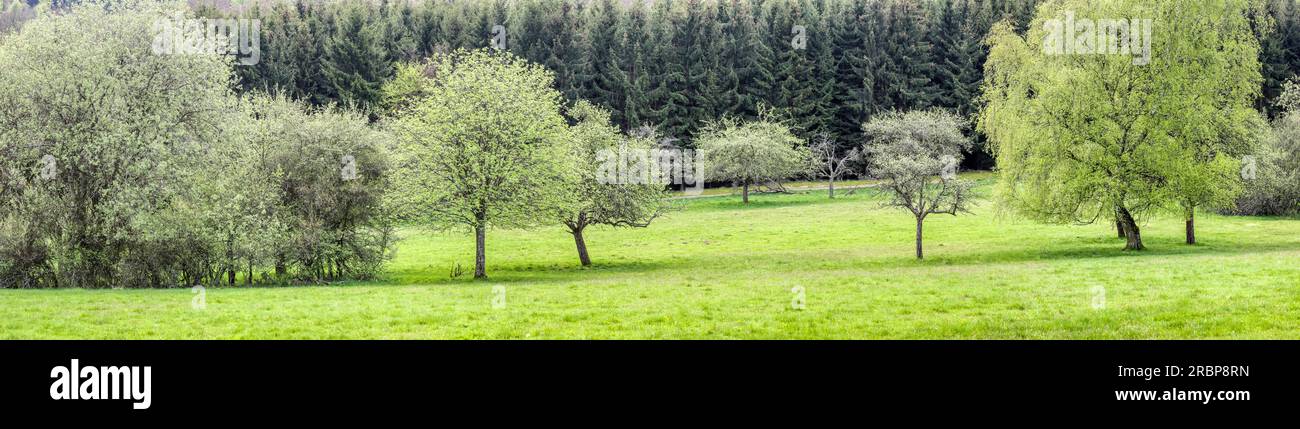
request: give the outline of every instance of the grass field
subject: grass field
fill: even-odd
[[[449,338],[720,338],[946,338],[1300,338],[1300,219],[1199,216],[1198,246],[1182,245],[1182,222],[1174,218],[1153,219],[1142,231],[1149,251],[1124,253],[1111,225],[1053,226],[996,216],[986,202],[971,215],[934,217],[926,223],[927,260],[913,260],[913,222],[905,212],[880,207],[880,195],[864,190],[830,201],[823,192],[755,195],[747,208],[731,195],[680,201],[684,207],[646,229],[590,231],[588,241],[596,267],[579,269],[571,237],[559,228],[489,233],[489,282],[448,276],[456,262],[472,270],[472,236],[408,229],[385,281],[312,287],[208,288],[205,309],[193,309],[191,290],[0,290],[0,339],[89,338],[130,339]],[[494,286],[504,287],[504,306],[493,306]],[[794,309],[795,287],[803,288],[804,309]]]

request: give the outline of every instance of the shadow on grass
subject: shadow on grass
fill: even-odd
[[[953,266],[990,265],[1074,260],[1078,261],[1127,260],[1138,261],[1170,257],[1225,256],[1269,253],[1300,250],[1300,244],[1289,242],[1251,243],[1236,241],[1213,242],[1189,246],[1178,240],[1148,240],[1148,249],[1141,251],[1124,251],[1122,240],[1099,237],[1074,240],[1068,244],[1056,244],[1057,248],[1032,250],[1028,249],[983,250],[952,254],[945,252],[938,244],[930,246],[926,259],[918,261],[907,251],[887,254],[872,252],[877,256],[861,258],[825,258],[797,263],[815,271],[911,269]],[[359,283],[369,285],[421,285],[566,284],[602,281],[608,279],[650,275],[667,272],[710,273],[714,275],[732,275],[737,269],[732,255],[713,255],[717,257],[679,257],[653,260],[595,261],[593,266],[585,268],[573,264],[489,266],[489,279],[477,281],[468,276],[453,278],[416,269],[389,272],[386,283]],[[751,252],[746,254],[747,266],[769,268],[775,276],[792,266],[792,262],[808,256],[802,251],[783,250],[768,252]]]
[[[870,201],[884,201],[884,195],[874,188],[859,188],[852,194],[838,190],[834,199],[829,198],[825,190],[809,191],[797,191],[789,193],[770,193],[758,195],[752,195],[749,204],[744,203],[740,196],[722,196],[702,198],[682,203],[692,211],[745,211],[808,206],[826,204],[835,204]]]
[[[1146,241],[1146,250],[1136,251],[1123,250],[1123,240],[1090,239],[1079,241],[1069,247],[1038,250],[1008,250],[950,255],[933,255],[925,262],[921,262],[917,265],[931,262],[946,265],[966,265],[1071,260],[1088,260],[1130,258],[1135,260],[1168,257],[1197,256],[1226,256],[1268,253],[1300,250],[1296,243],[1281,242],[1248,244],[1237,242],[1225,242],[1191,245],[1175,240],[1160,240]]]
[[[434,275],[426,271],[417,269],[390,271],[379,283],[360,282],[367,285],[393,285],[398,286],[421,285],[483,285],[527,283],[531,284],[544,283],[571,283],[598,280],[607,276],[618,276],[630,274],[648,274],[673,268],[694,267],[694,264],[684,265],[682,261],[668,260],[656,260],[616,261],[604,262],[596,260],[591,267],[582,267],[575,262],[571,265],[511,265],[505,264],[495,267],[488,265],[488,278],[476,280],[472,276],[472,272],[452,279],[449,275]]]

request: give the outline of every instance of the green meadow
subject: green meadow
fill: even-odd
[[[998,214],[990,202],[981,202],[971,215],[930,217],[925,226],[926,260],[914,260],[911,214],[881,205],[885,197],[869,188],[830,201],[822,191],[754,195],[746,207],[734,194],[679,200],[680,208],[643,229],[591,229],[587,238],[595,266],[580,269],[571,236],[558,226],[524,231],[492,231],[488,239],[488,281],[450,275],[457,264],[472,272],[474,239],[468,234],[407,228],[382,281],[291,287],[209,287],[200,296],[189,288],[126,290],[0,290],[0,339],[951,339],[1135,339],[1300,338],[1300,219],[1198,215],[1198,246],[1182,245],[1182,222],[1174,217],[1152,219],[1143,226],[1148,251],[1125,252],[1111,225],[1044,225]],[[977,173],[984,196],[993,177]]]

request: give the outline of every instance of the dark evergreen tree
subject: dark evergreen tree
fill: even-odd
[[[932,48],[926,37],[926,21],[925,12],[914,0],[887,0],[885,9],[886,25],[884,33],[886,59],[878,69],[877,92],[880,96],[881,105],[884,109],[905,110],[925,109],[931,107],[935,97],[933,77],[935,66],[932,55]]]
[[[760,106],[768,103],[774,87],[774,53],[769,44],[768,26],[765,15],[748,0],[732,0],[731,24],[729,26],[729,45],[725,53],[727,57],[726,62],[735,73],[737,87],[732,112],[745,119],[758,118]]]
[[[645,119],[647,123],[656,126],[660,134],[668,138],[685,139],[689,132],[687,119],[688,115],[686,72],[686,67],[679,48],[680,39],[677,35],[684,15],[673,0],[664,0],[653,3],[650,22],[651,40],[647,64],[651,74],[649,89],[646,94],[647,102]]]
[[[686,116],[682,122],[688,133],[692,133],[709,121],[719,117],[729,103],[719,75],[722,67],[721,58],[724,46],[722,42],[723,32],[718,19],[717,3],[710,0],[686,0],[687,17],[676,33],[681,46],[686,47],[683,51],[685,67],[685,85],[678,91],[684,94]]]
[[[862,126],[877,109],[875,71],[880,58],[877,40],[877,33],[883,24],[877,1],[844,3],[831,14],[831,30],[834,43],[834,56],[836,60],[836,114],[831,130],[838,139],[840,149],[863,145]]]
[[[377,21],[371,10],[359,3],[349,3],[333,16],[334,27],[324,49],[323,73],[337,102],[370,111],[380,99],[382,83],[392,76],[393,69],[383,42],[384,28],[383,23]]]

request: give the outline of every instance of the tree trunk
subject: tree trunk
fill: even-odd
[[[287,263],[283,254],[279,254],[276,256],[275,269],[275,275],[277,279],[283,278],[287,273]]]
[[[749,204],[749,183],[745,182],[742,186],[742,200],[744,204]]]
[[[916,224],[916,257],[918,260],[923,259],[922,232],[923,228],[923,218],[919,217],[918,216]]]
[[[828,179],[828,194],[830,199],[834,199],[835,197],[834,179],[830,179],[829,181]]]
[[[228,276],[228,281],[229,285],[234,286],[236,283],[236,271],[234,267],[232,267],[227,270]]]
[[[1121,238],[1122,239],[1126,238],[1126,235],[1124,231],[1124,227],[1122,222],[1117,220],[1115,223],[1117,232],[1117,238]]]
[[[476,243],[475,266],[474,279],[483,279],[487,277],[486,275],[485,240],[485,226],[480,225],[475,227]]]
[[[1194,221],[1194,209],[1189,209],[1187,213],[1186,224],[1186,244],[1191,245],[1197,244],[1196,243]]]
[[[572,231],[580,260],[582,266],[586,267],[591,265],[591,261],[588,253],[583,234],[583,228],[577,228]]]
[[[1144,246],[1141,240],[1139,228],[1131,214],[1127,209],[1121,207],[1118,211],[1126,237],[1126,250],[1143,250]]]

